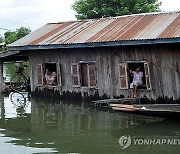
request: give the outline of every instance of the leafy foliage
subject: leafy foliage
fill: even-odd
[[[77,13],[76,18],[80,20],[85,19],[99,18],[113,16],[117,16],[133,14],[142,13],[155,12],[160,11],[160,8],[161,2],[158,2],[158,0],[76,0],[73,6],[72,7]]]
[[[5,39],[4,40],[5,44],[3,48],[4,51],[8,50],[7,49],[6,45],[9,44],[14,43],[12,42],[16,41],[21,38],[25,36],[31,32],[31,29],[29,28],[23,27],[19,27],[21,28],[16,29],[16,31],[12,32],[13,31],[8,31],[4,33],[4,37]]]
[[[25,36],[31,32],[31,29],[29,28],[23,27],[18,28],[15,32],[13,32],[9,31],[4,33],[5,41],[6,44],[8,44],[12,43],[17,40]]]
[[[6,44],[9,44],[17,40],[16,32],[11,32],[9,31],[4,33],[5,41]]]

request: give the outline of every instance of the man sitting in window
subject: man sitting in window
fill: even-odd
[[[133,81],[130,85],[131,91],[131,98],[136,98],[137,96],[137,87],[143,84],[142,77],[143,79],[143,71],[142,73],[141,68],[139,65],[136,69],[136,71],[134,71],[130,70],[130,73],[133,77]]]

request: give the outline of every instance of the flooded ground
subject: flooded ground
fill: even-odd
[[[0,94],[0,153],[5,154],[13,153],[14,154],[50,153],[55,153],[64,154],[69,153],[92,154],[128,154],[132,153],[134,154],[155,153],[159,154],[163,153],[170,154],[170,153],[179,154],[180,148],[180,123],[178,120],[166,119],[142,116],[120,113],[114,112],[110,110],[98,110],[91,104],[70,100],[63,101],[59,99],[47,98],[29,98],[28,93],[24,93],[12,93],[6,96]],[[4,68],[4,77],[8,82],[14,74],[14,64],[6,64]]]
[[[134,154],[147,153],[179,153],[180,147],[180,125],[179,121],[176,121],[158,118],[134,115],[119,113],[107,110],[98,110],[92,105],[75,101],[67,100],[69,101],[62,101],[58,99],[42,98],[38,98],[29,100],[27,92],[23,94],[16,93],[12,93],[6,97],[2,95],[0,97],[0,141],[1,153],[4,154],[15,153],[20,154],[43,153],[63,153],[106,154],[117,154],[121,153],[128,154],[133,152]],[[129,146],[129,141],[125,140],[121,143],[122,136],[128,136],[131,141]],[[144,139],[151,140],[151,144],[144,141]],[[174,143],[161,143],[169,140]],[[139,139],[139,141],[135,140]]]

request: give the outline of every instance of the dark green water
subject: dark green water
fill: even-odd
[[[106,154],[116,154],[122,153],[127,154],[132,153],[136,154],[143,153],[179,153],[180,149],[180,145],[132,145],[126,149],[121,149],[119,142],[119,138],[124,135],[130,135],[134,138],[169,139],[177,138],[180,139],[180,125],[179,121],[175,121],[164,119],[119,113],[108,111],[100,111],[85,103],[81,103],[72,101],[62,101],[58,99],[42,98],[31,99],[31,102],[25,102],[20,94],[14,94],[11,102],[11,96],[6,97],[0,96],[0,109],[1,113],[0,122],[0,141],[1,153],[5,154],[14,153],[20,154],[39,153],[63,153]]]
[[[43,153],[58,153],[63,154],[70,153],[93,154],[142,154],[146,153],[153,154],[179,154],[180,150],[180,140],[171,145],[167,144],[142,144],[142,142],[136,144],[132,141],[135,139],[148,139],[157,140],[180,139],[180,122],[172,120],[150,117],[119,113],[110,111],[98,110],[93,106],[83,102],[69,100],[67,101],[62,101],[58,99],[46,98],[34,98],[29,101],[26,93],[22,94],[12,93],[6,97],[0,94],[0,154],[20,154]],[[125,135],[131,135],[131,144],[128,148],[124,149],[119,145],[119,138]],[[9,80],[14,73],[14,65],[9,66],[4,68],[6,80]],[[128,142],[122,142],[125,144]]]

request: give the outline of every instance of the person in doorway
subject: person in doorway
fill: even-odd
[[[50,82],[51,77],[51,73],[47,67],[46,69],[45,76],[46,86],[49,86],[51,81]]]
[[[141,71],[141,67],[139,66],[138,65],[135,71],[130,70],[130,73],[132,77],[133,75],[133,80],[131,84],[130,83],[131,93],[131,98],[136,98],[137,96],[137,87],[143,84],[142,77],[143,79],[143,72]]]

